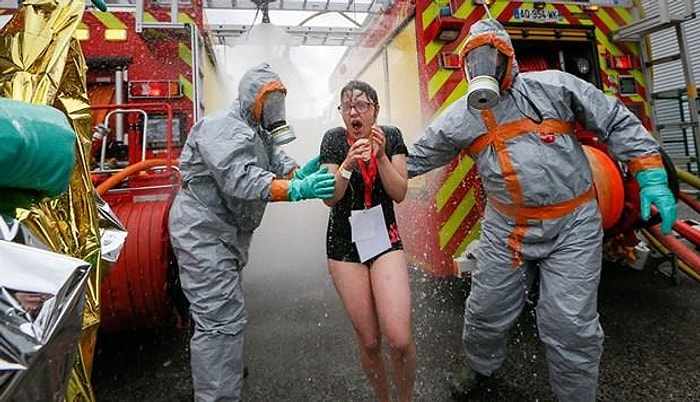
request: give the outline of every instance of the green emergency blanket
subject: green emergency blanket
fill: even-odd
[[[0,98],[0,211],[9,212],[18,207],[28,207],[45,197],[56,197],[67,190],[75,162],[75,153],[76,135],[64,114],[53,107]]]

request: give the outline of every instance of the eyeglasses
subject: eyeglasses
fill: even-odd
[[[375,105],[371,102],[359,101],[353,105],[349,104],[340,104],[337,108],[341,113],[345,114],[350,112],[353,108],[359,113],[363,113],[367,111],[371,105]]]

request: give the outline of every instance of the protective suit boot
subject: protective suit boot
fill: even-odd
[[[466,397],[473,391],[481,387],[489,377],[479,373],[467,366],[463,366],[457,370],[453,376],[450,386],[452,395],[454,399],[460,400]]]

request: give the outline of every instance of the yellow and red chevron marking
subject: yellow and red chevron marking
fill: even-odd
[[[118,16],[117,14],[110,12],[93,12],[92,15],[102,25],[100,31],[102,31],[101,40],[117,42],[125,41],[128,39],[128,35],[133,34],[133,32],[129,32],[128,25],[123,22]],[[81,23],[80,29],[90,29],[84,23]],[[89,40],[89,35],[83,38],[83,40]]]
[[[387,10],[374,16],[374,20],[369,24],[372,28],[360,41],[357,46],[363,48],[377,48],[395,31],[413,14],[414,6],[411,1],[405,0],[398,0]]]
[[[191,70],[192,68],[192,52],[189,40],[183,40],[178,41],[178,54],[179,60]],[[191,75],[179,74],[179,80],[186,98],[193,102],[194,99],[194,89],[192,81],[189,77]],[[156,15],[146,12],[144,15],[144,21],[149,22],[169,22],[170,18],[169,13],[159,13]],[[189,15],[181,11],[178,15],[178,22],[183,23],[196,24],[196,21]]]
[[[419,71],[422,77],[420,84],[424,116],[430,120],[457,99],[466,93],[467,87],[462,70],[440,69],[439,56],[443,52],[453,53],[460,50],[472,23],[487,17],[483,5],[476,5],[470,0],[458,0],[438,2],[431,0],[416,0],[416,29],[418,33]],[[439,222],[439,244],[440,250],[453,256],[459,255],[478,234],[479,230],[480,205],[481,190],[478,183],[476,169],[471,159],[465,153],[445,170],[442,183],[435,194],[435,208]],[[580,6],[567,4],[547,4],[546,8],[558,10],[564,18],[559,25],[572,25],[595,26],[595,32],[604,90],[615,94],[613,87],[620,73],[607,67],[606,54],[616,56],[626,54],[638,57],[638,48],[634,45],[614,43],[608,39],[608,33],[634,21],[629,9],[606,7],[587,15]],[[426,36],[426,30],[438,19],[440,7],[450,4],[455,17],[465,20],[466,24],[459,39],[450,43],[431,41]],[[516,23],[513,10],[519,7],[534,7],[533,2],[514,2],[496,1],[488,8],[492,17],[504,23]],[[638,87],[638,95],[622,99],[624,100],[645,104],[645,114],[649,113],[644,79],[640,70],[629,70],[628,74],[634,77]]]
[[[481,217],[484,203],[483,195],[481,191],[477,172],[472,159],[466,156],[462,156],[453,165],[450,174],[446,176],[444,181],[435,195],[435,206],[437,214],[437,220],[441,223],[438,227],[438,243],[440,250],[453,256],[461,253],[471,241],[477,236],[478,232],[472,230]]]
[[[106,32],[109,30],[122,30],[127,33],[121,41],[128,42],[131,35],[136,35],[134,24],[135,13],[125,12],[93,12],[90,13],[95,20],[99,22],[101,26],[96,29],[98,35],[100,31]],[[182,86],[185,97],[191,101],[194,97],[193,86],[191,78],[192,62],[192,52],[190,48],[189,36],[178,39],[177,55],[180,62],[173,67],[185,73],[179,74],[178,78]],[[144,12],[143,17],[144,22],[170,22],[170,14],[161,12],[156,13]],[[183,23],[198,24],[188,13],[180,12],[178,15],[178,22]],[[90,24],[86,24],[84,19],[79,28],[86,31],[90,29]],[[95,38],[87,35],[83,40],[102,40],[102,37]]]

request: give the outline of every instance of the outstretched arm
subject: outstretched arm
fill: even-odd
[[[420,175],[449,163],[457,157],[462,150],[463,146],[452,141],[455,136],[453,132],[462,128],[462,122],[451,121],[449,110],[452,108],[447,110],[434,122],[425,129],[421,137],[412,146],[409,150],[409,154],[407,160],[407,167],[408,177],[411,178]]]
[[[328,173],[326,167],[322,167],[317,171],[302,179],[294,178],[287,180],[273,179],[271,183],[271,197],[272,201],[298,201],[306,199],[327,199],[333,196],[335,188],[335,179],[334,174]]]

